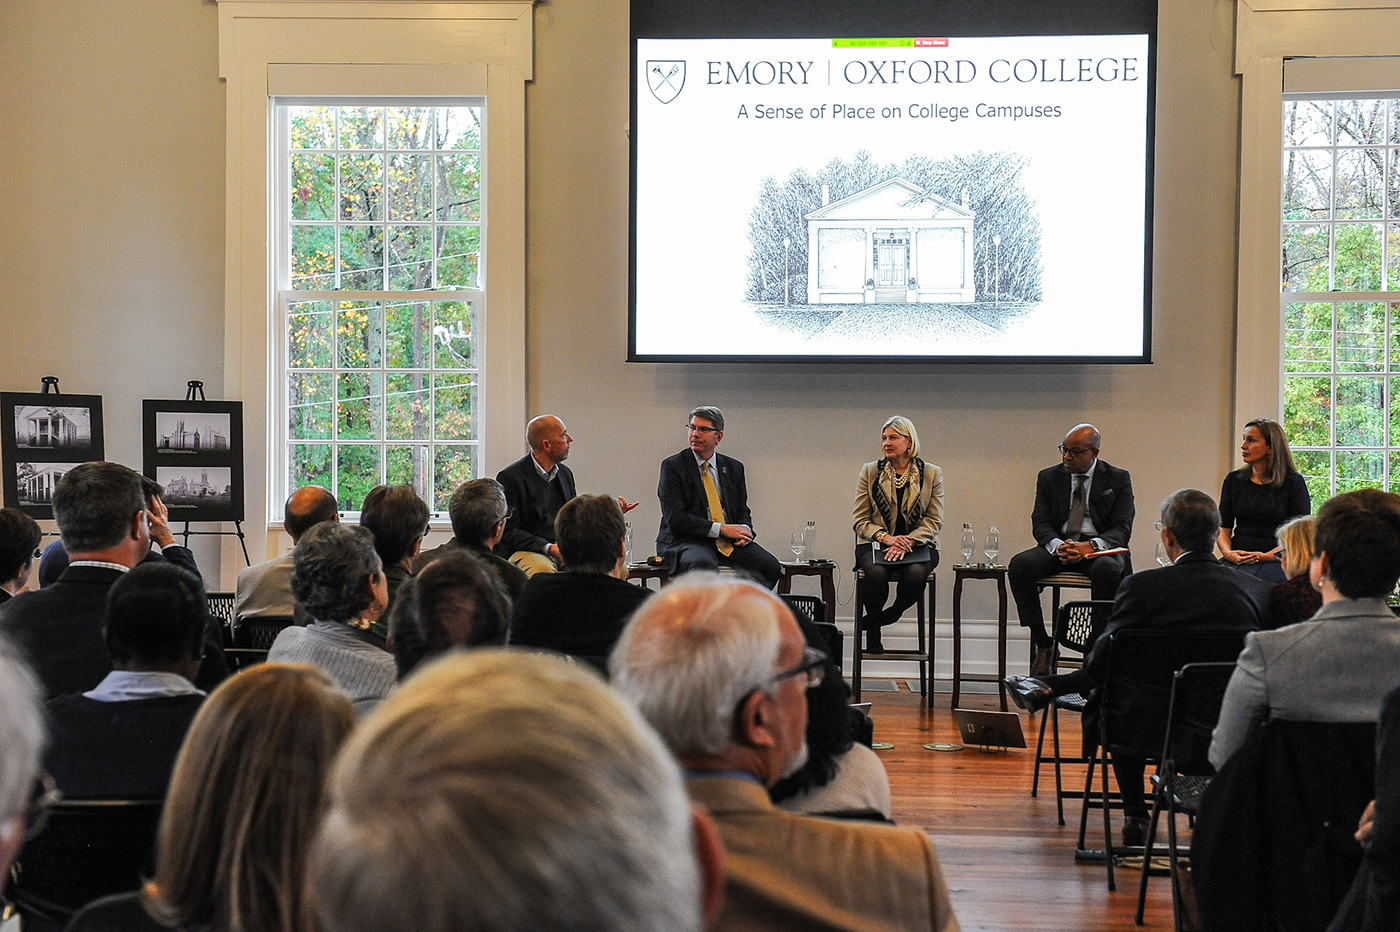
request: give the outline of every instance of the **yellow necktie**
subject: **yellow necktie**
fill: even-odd
[[[702,482],[704,486],[708,503],[710,517],[712,521],[722,524],[726,523],[717,487],[710,470],[710,463],[702,463]],[[725,556],[731,555],[733,551],[733,544],[727,539],[721,536],[715,541],[719,553]]]

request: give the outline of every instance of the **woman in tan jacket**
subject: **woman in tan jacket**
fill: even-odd
[[[917,431],[907,417],[893,416],[883,424],[881,434],[882,459],[864,465],[860,473],[854,509],[854,530],[860,541],[855,552],[857,564],[863,575],[856,594],[862,605],[868,652],[882,652],[881,628],[897,621],[904,611],[919,600],[928,575],[938,564],[937,536],[942,524],[943,490],[941,467],[920,459]],[[891,574],[891,563],[901,570],[893,606],[885,608]]]

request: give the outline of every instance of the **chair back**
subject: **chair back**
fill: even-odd
[[[234,622],[235,592],[208,592],[207,601],[209,614],[227,628]]]
[[[263,650],[269,650],[278,635],[285,628],[295,623],[294,618],[287,616],[258,616],[237,621],[232,625],[233,647]]]
[[[269,650],[252,648],[226,648],[223,653],[230,673],[236,673],[266,661]]]
[[[1122,749],[1147,759],[1154,759],[1164,746],[1171,693],[1177,671],[1191,663],[1234,663],[1242,649],[1246,632],[1242,630],[1228,631],[1160,629],[1144,630],[1128,629],[1111,634],[1100,718],[1100,742],[1112,749]]]
[[[62,928],[77,910],[98,897],[139,889],[145,877],[154,873],[154,843],[164,800],[63,800],[50,805],[42,833],[26,842],[13,868],[8,894],[30,927],[41,928],[50,925]]]
[[[1107,625],[1113,604],[1112,600],[1080,600],[1061,604],[1056,622],[1055,639],[1059,647],[1071,650],[1081,655],[1086,655],[1099,635]]]
[[[824,600],[816,596],[788,594],[784,593],[778,596],[787,604],[794,614],[799,616],[812,623],[826,622],[826,606]]]
[[[1174,773],[1187,776],[1211,776],[1215,771],[1208,758],[1213,731],[1218,720],[1225,692],[1236,665],[1229,662],[1190,663],[1175,672],[1161,760],[1165,766],[1169,762]]]
[[[809,638],[810,645],[818,647],[826,652],[838,670],[843,672],[844,635],[837,625],[825,621],[826,615],[826,604],[824,600],[815,596],[784,594],[778,596],[788,605],[804,630],[804,635],[808,634],[807,624],[819,635],[816,639]]]

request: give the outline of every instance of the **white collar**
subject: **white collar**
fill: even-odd
[[[110,702],[191,695],[206,695],[188,680],[178,674],[152,671],[128,671],[112,670],[93,690],[83,693],[85,697],[99,701]]]

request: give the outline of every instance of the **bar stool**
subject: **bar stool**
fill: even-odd
[[[882,660],[917,660],[919,667],[920,695],[926,698],[928,709],[933,708],[933,692],[928,683],[935,652],[928,619],[936,618],[936,572],[930,572],[925,584],[927,607],[926,615],[924,598],[916,601],[917,649],[886,650],[877,654],[868,653],[864,647],[864,640],[861,635],[862,605],[859,595],[859,587],[864,575],[858,567],[854,571],[857,589],[854,599],[855,630],[853,651],[852,686],[853,702],[861,702],[862,661],[867,658]],[[891,566],[890,583],[898,583],[902,578],[902,567]]]

